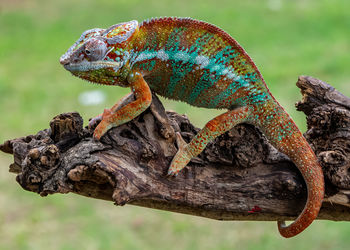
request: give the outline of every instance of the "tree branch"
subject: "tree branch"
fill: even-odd
[[[89,197],[113,201],[118,205],[129,204],[201,216],[221,220],[281,220],[292,219],[299,214],[305,204],[306,190],[304,182],[293,163],[285,156],[272,147],[258,129],[250,125],[242,124],[216,139],[175,178],[166,178],[166,172],[172,158],[177,150],[174,139],[175,132],[179,132],[187,142],[200,130],[194,127],[186,117],[172,112],[166,112],[157,97],[153,96],[152,105],[147,111],[132,121],[109,131],[99,142],[92,139],[92,129],[84,128],[82,119],[78,113],[67,113],[56,116],[50,123],[50,128],[28,136],[7,141],[0,146],[0,150],[14,155],[14,163],[10,165],[10,171],[17,174],[17,182],[25,189],[45,196],[49,194],[71,192]],[[318,219],[350,220],[350,179],[349,175],[350,127],[350,100],[322,81],[309,77],[301,76],[296,83],[303,93],[303,99],[297,105],[297,109],[304,112],[307,116],[308,130],[305,135],[318,156],[325,173],[326,183],[326,196]],[[130,96],[128,102],[134,97]]]

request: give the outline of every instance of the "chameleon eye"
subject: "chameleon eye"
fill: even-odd
[[[105,43],[102,39],[92,38],[91,38],[84,44],[83,53],[87,58],[89,61],[93,61],[102,60],[106,54],[107,48],[106,44]]]

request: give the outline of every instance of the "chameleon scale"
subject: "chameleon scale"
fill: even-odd
[[[301,232],[317,217],[324,195],[324,183],[323,174],[316,157],[300,131],[290,117],[272,96],[255,64],[240,45],[228,34],[214,25],[188,18],[159,18],[145,21],[138,25],[137,21],[116,24],[107,29],[94,29],[85,31],[78,40],[60,59],[61,64],[74,75],[86,80],[102,84],[130,87],[136,97],[135,101],[119,109],[117,105],[105,110],[102,116],[102,120],[95,130],[94,137],[98,140],[111,128],[129,121],[143,112],[151,104],[151,91],[168,98],[189,103],[190,105],[212,109],[226,109],[227,111],[208,122],[202,130],[187,145],[177,133],[178,149],[167,174],[175,176],[192,158],[200,153],[211,140],[240,123],[250,123],[260,128],[269,140],[276,148],[290,157],[303,175],[308,188],[308,198],[305,208],[296,220],[290,226],[285,226],[283,222],[278,222],[278,227],[282,236],[291,237]]]

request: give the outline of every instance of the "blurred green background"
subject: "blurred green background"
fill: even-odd
[[[104,107],[109,107],[129,90],[123,88],[92,85],[70,75],[59,63],[59,58],[84,30],[96,27],[106,28],[113,24],[134,19],[141,21],[149,17],[166,16],[188,16],[218,25],[239,41],[256,63],[274,95],[294,118],[301,129],[305,130],[304,114],[295,111],[294,103],[301,98],[295,83],[299,74],[312,75],[331,84],[346,95],[350,96],[350,1],[346,0],[259,0],[247,0],[243,1],[225,0],[208,1],[204,0],[136,0],[94,1],[62,0],[58,1],[40,0],[0,0],[0,141],[33,133],[48,127],[48,123],[55,114],[78,110],[86,120],[100,113]],[[11,157],[0,153],[0,249],[294,249],[346,249],[350,244],[350,224],[342,222],[316,221],[302,234],[286,241],[278,234],[275,222],[221,222],[184,215],[130,206],[116,207],[110,202],[99,201],[73,195],[56,195],[45,198],[22,190],[8,171]],[[192,108],[185,104],[166,101],[166,107],[188,115],[196,125],[201,126],[219,112]],[[78,98],[82,92],[100,90],[107,97],[101,104],[86,107]]]

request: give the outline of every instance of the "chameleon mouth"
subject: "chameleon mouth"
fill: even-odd
[[[63,65],[65,69],[72,72],[76,72],[97,70],[105,68],[112,68],[116,71],[120,69],[122,66],[122,62],[101,61],[92,61],[94,62],[82,61],[84,62],[76,63],[67,63]]]

